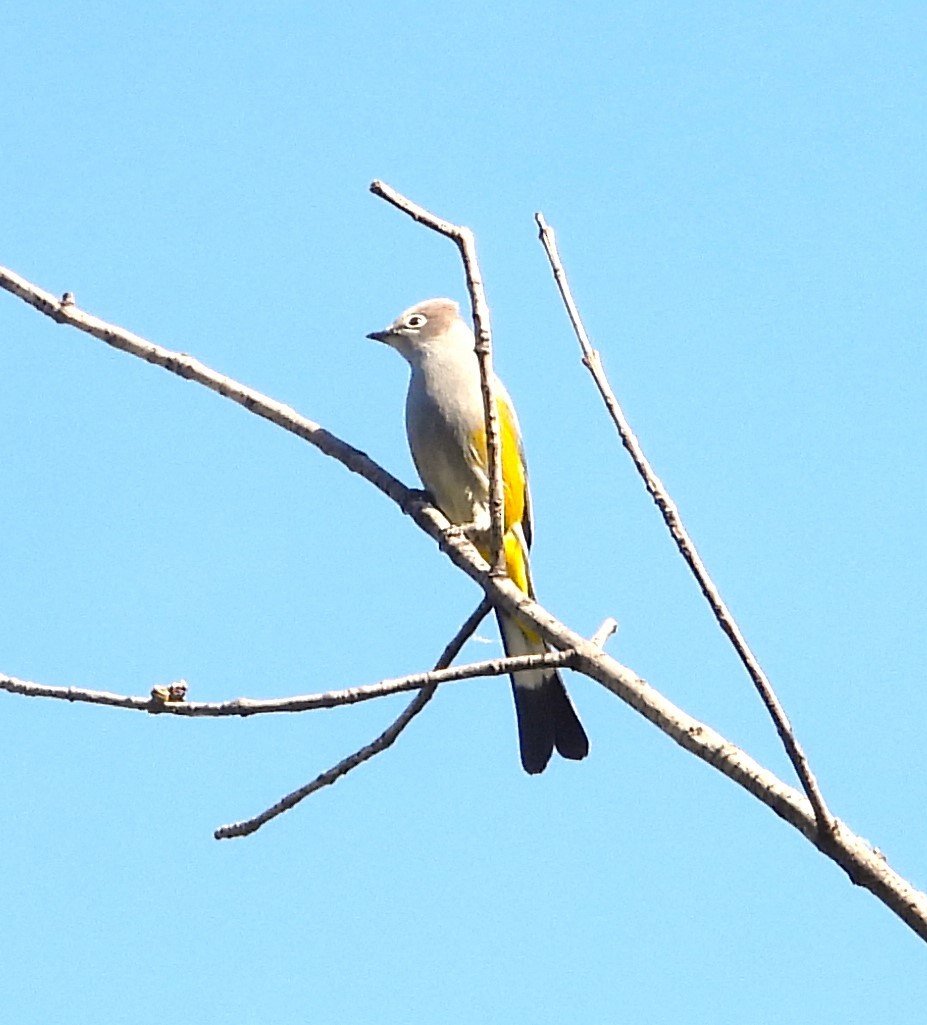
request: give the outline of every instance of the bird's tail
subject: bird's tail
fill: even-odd
[[[511,675],[517,718],[521,759],[525,771],[531,774],[540,773],[547,765],[554,748],[564,757],[577,760],[585,757],[589,749],[588,739],[557,671],[548,667],[532,670],[524,670]],[[548,649],[537,635],[530,634],[506,614],[500,611],[497,615],[506,655],[511,656],[541,653]]]
[[[557,670],[548,667],[511,673],[518,728],[521,759],[525,771],[531,774],[541,773],[548,763],[554,748],[564,757],[578,761],[588,754],[589,742]],[[521,522],[510,524],[504,539],[507,574],[525,594],[535,598],[528,558],[528,543]],[[544,653],[548,647],[539,635],[498,608],[497,615],[506,656],[515,656]]]

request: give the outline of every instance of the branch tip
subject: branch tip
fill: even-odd
[[[618,629],[618,623],[615,618],[607,617],[590,639],[591,643],[601,650],[607,641]]]

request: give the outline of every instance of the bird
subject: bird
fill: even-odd
[[[407,437],[413,460],[426,491],[448,520],[464,532],[489,562],[489,479],[484,408],[473,331],[461,317],[458,303],[446,297],[422,301],[405,310],[385,329],[372,332],[366,337],[389,345],[408,361],[411,373],[405,408]],[[531,775],[544,771],[555,748],[566,759],[579,760],[587,756],[590,743],[556,668],[543,667],[511,673],[522,767]],[[522,439],[513,403],[501,382],[494,377],[494,391],[500,427],[504,501],[504,548],[507,574],[522,592],[535,599],[528,556],[532,538],[532,510]],[[500,608],[496,612],[505,653],[509,656],[543,653],[549,649],[539,634]]]

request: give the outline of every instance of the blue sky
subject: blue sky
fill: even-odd
[[[381,4],[41,4],[7,17],[1,39],[0,263],[90,310],[294,405],[414,484],[401,421],[407,369],[397,355],[363,337],[422,297],[465,294],[456,251],[366,192],[375,176],[476,232],[496,336],[496,363],[517,403],[529,454],[536,516],[535,581],[543,604],[587,634],[611,614],[622,624],[609,649],[677,703],[792,781],[773,731],[619,447],[580,362],[531,220],[540,208],[553,224],[585,318],[631,421],[791,715],[832,808],[918,886],[927,885],[924,522],[927,16],[918,4]],[[1,1005],[17,1024],[138,1022],[737,1022],[918,1020],[927,997],[923,943],[777,818],[589,682],[568,681],[592,741],[591,758],[528,779],[519,768],[508,683],[493,679],[449,685],[395,748],[245,841],[214,842],[214,827],[255,813],[375,735],[403,705],[402,697],[347,710],[236,721],[179,720],[0,695]],[[479,595],[379,493],[306,445],[211,394],[51,322],[0,293],[1,671],[45,683],[138,693],[183,676],[196,700],[283,695],[355,685],[428,667]],[[489,625],[464,653],[475,660],[500,651]]]

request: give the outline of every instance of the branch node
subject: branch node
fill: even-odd
[[[155,685],[150,692],[150,706],[148,710],[153,713],[163,710],[166,705],[185,703],[188,687],[186,681],[180,680],[167,685]]]

